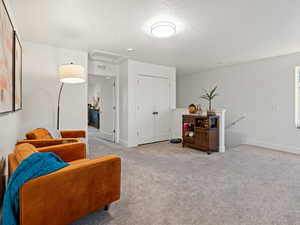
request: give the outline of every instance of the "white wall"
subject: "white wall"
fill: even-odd
[[[51,47],[51,46],[27,42],[23,42],[23,103],[21,132],[24,133],[29,130],[39,127],[43,127],[56,128],[57,101],[59,88],[59,81],[57,76],[58,72],[58,67],[62,64],[73,62],[73,63],[82,65],[87,72],[88,60],[88,54],[84,52],[60,48]],[[82,129],[87,130],[87,83],[82,84],[65,84],[62,94],[61,103],[61,108],[60,129]]]
[[[6,157],[9,153],[13,151],[16,141],[20,135],[19,128],[20,130],[21,116],[21,111],[16,112],[4,114],[0,114],[0,147],[1,157]],[[16,25],[15,20],[14,14],[9,1],[5,0],[4,2],[5,2],[11,18],[16,30],[18,30]],[[20,39],[22,38],[21,36]]]
[[[118,75],[118,65],[110,63],[100,61],[90,60],[89,60],[88,64],[89,68],[89,72],[88,73],[92,75],[111,76],[117,77]]]
[[[243,143],[258,145],[286,151],[300,153],[300,130],[295,128],[294,111],[294,67],[300,65],[300,53],[286,56],[272,58],[249,63],[221,68],[210,71],[204,72],[191,76],[182,76],[178,77],[177,87],[178,107],[186,107],[191,103],[196,103],[203,102],[199,97],[203,93],[202,88],[210,88],[218,84],[218,92],[220,95],[214,102],[214,107],[227,109],[226,118],[226,124],[229,124],[246,113],[246,118],[233,127],[227,129],[226,137],[227,145],[237,145]]]
[[[128,144],[128,93],[128,61],[123,61],[125,62],[122,62],[119,68],[119,109],[120,107],[119,114],[119,126],[120,144],[127,146]]]
[[[0,117],[0,145],[1,157],[6,157],[9,153],[13,151],[15,144],[17,140],[20,136],[20,132],[19,132],[21,120],[20,117],[21,112],[20,111],[15,113],[1,114]]]

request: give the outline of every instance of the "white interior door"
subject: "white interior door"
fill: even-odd
[[[100,129],[101,137],[110,141],[114,142],[115,140],[115,131],[114,133],[115,127],[115,123],[114,125],[115,119],[115,91],[114,84],[115,80],[116,79],[113,78],[109,79],[105,79],[103,83],[102,90],[102,111],[100,114]]]
[[[137,120],[138,144],[143,144],[166,140],[168,140],[170,136],[170,108],[169,79],[156,77],[139,75],[137,79],[137,97],[136,95],[137,103]]]
[[[155,100],[154,103],[154,109],[156,113],[155,112],[154,119],[154,141],[161,141],[168,140],[170,137],[170,102],[169,79],[163,78],[153,78],[154,91],[153,95]]]
[[[154,119],[153,114],[152,114],[154,109],[153,100],[153,81],[152,77],[144,76],[138,76],[137,83],[137,94],[136,98],[137,104],[136,103],[137,110],[136,108],[137,116],[137,121],[138,131],[137,129],[138,135],[138,144],[142,144],[149,143],[153,142],[154,132]]]

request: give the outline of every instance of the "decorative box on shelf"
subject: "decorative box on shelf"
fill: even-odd
[[[209,154],[213,151],[218,151],[219,145],[219,116],[205,116],[197,114],[182,115],[182,130],[183,138],[182,136],[183,141],[182,143],[183,147],[187,146],[199,149],[205,151]]]

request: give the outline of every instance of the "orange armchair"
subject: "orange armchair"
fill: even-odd
[[[29,143],[35,146],[36,147],[43,147],[51,145],[55,145],[67,143],[76,142],[78,141],[78,138],[85,138],[87,133],[83,130],[65,130],[59,131],[62,138],[53,138],[49,131],[47,129],[43,128],[37,128],[37,129],[30,131],[26,133],[26,139],[21,141],[18,141],[17,144]]]
[[[18,145],[15,147],[26,151],[53,152],[59,155],[65,162],[69,162],[70,165],[60,170],[31,180],[25,183],[20,190],[20,225],[66,225],[98,209],[103,207],[107,210],[109,205],[113,202],[120,199],[121,159],[117,156],[111,155],[95,159],[85,159],[85,143],[75,143],[65,144],[40,148],[36,148],[32,145],[27,143]],[[15,153],[11,153],[8,157],[9,174],[12,174],[19,164],[20,156]]]
[[[26,133],[26,138],[29,139],[53,139],[52,135],[50,133],[47,129],[43,128],[39,128],[35,129]],[[64,138],[85,138],[86,136],[86,132],[83,130],[61,130],[63,131],[59,131],[63,139]]]

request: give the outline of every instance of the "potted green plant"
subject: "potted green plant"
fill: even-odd
[[[212,101],[217,95],[218,97],[218,93],[216,93],[217,86],[214,87],[214,88],[209,91],[205,90],[205,94],[201,96],[201,98],[207,100],[209,103],[209,107],[207,111],[207,115],[210,116],[211,116],[216,114],[214,110],[212,108]]]

